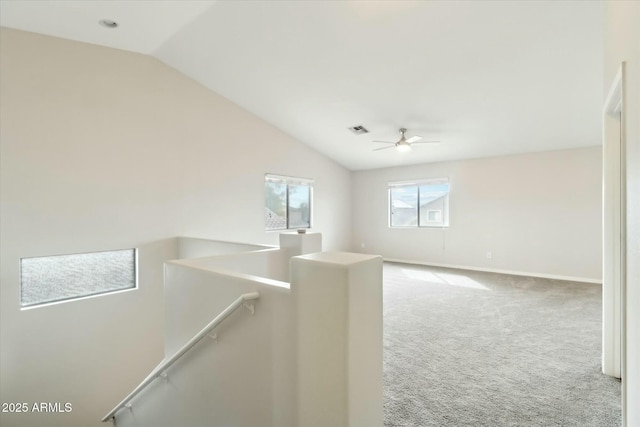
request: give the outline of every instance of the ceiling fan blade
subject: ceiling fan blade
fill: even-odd
[[[422,137],[418,135],[416,135],[411,137],[405,140],[407,141],[405,142],[412,143],[416,142],[422,139]]]
[[[397,142],[382,141],[378,140],[375,140],[371,142],[378,143],[394,144]]]
[[[386,146],[388,147],[383,147],[375,149],[371,150],[373,151],[377,151],[391,148],[394,148],[394,146]]]
[[[435,141],[425,141],[413,142],[412,145],[415,144],[419,144],[432,143],[436,143],[436,144],[441,142],[442,141],[438,141],[434,140]]]

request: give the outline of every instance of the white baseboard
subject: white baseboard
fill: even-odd
[[[412,264],[457,269],[477,271],[512,275],[534,277],[558,280],[580,282],[598,284],[602,284],[602,279],[597,279],[580,277],[556,275],[508,270],[485,268],[459,265],[436,263],[412,260],[408,260],[391,258],[383,258],[384,261]]]

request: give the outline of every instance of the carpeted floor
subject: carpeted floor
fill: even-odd
[[[620,425],[620,382],[601,373],[601,285],[390,263],[384,263],[384,412],[385,426],[493,427],[510,426],[612,427]]]

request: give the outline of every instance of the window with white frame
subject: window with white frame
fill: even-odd
[[[449,183],[447,178],[425,180],[396,182],[389,183],[388,187],[389,197],[389,227],[447,227],[449,223]]]
[[[279,230],[309,228],[311,227],[312,212],[313,180],[302,178],[291,177],[269,174],[265,174],[265,226],[266,230]]]
[[[100,252],[26,258],[20,259],[20,303],[23,308],[56,302],[65,301],[129,289],[137,288],[137,256],[136,249],[126,249]]]
[[[442,210],[428,210],[427,213],[426,221],[429,223],[437,223],[441,222],[442,214]]]

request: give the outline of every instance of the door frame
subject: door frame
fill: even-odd
[[[626,176],[625,99],[624,93],[625,85],[625,63],[622,62],[608,92],[603,108],[603,250],[603,303],[602,370],[604,374],[622,379],[622,425],[625,426],[627,402],[624,378],[626,370],[626,248]]]

